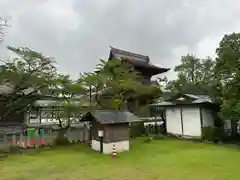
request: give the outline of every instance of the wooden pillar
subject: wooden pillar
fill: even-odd
[[[28,111],[28,117],[27,115],[28,120],[27,118],[27,124],[30,124],[30,120],[31,110]]]
[[[100,137],[100,153],[103,153],[103,137]]]
[[[40,106],[39,111],[39,122],[41,125],[42,121],[42,108]]]

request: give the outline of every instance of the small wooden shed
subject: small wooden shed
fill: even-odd
[[[129,151],[130,147],[129,138],[130,140],[130,124],[133,122],[137,122],[141,121],[140,118],[131,113],[127,111],[104,110],[99,110],[95,111],[89,112],[83,117],[82,121],[90,121],[91,127],[91,148],[97,151],[99,151],[105,154],[111,154],[112,152],[113,145],[115,145],[117,153],[118,152]]]

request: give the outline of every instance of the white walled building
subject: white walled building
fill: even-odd
[[[180,93],[166,101],[157,103],[155,104],[151,104],[151,108],[164,108],[166,121],[166,129],[167,133],[180,136],[188,137],[201,138],[202,134],[202,128],[209,126],[214,126],[215,124],[216,113],[218,108],[211,100],[208,96],[204,95],[200,95],[186,94]]]

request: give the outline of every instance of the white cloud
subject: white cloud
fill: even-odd
[[[203,57],[214,54],[217,45],[222,36],[226,33],[240,30],[240,27],[238,19],[240,10],[240,1],[236,0],[213,0],[209,1],[205,0],[163,0],[159,1],[153,0],[144,1],[134,0],[43,0],[39,1],[35,0],[0,0],[0,16],[12,16],[11,26],[5,40],[5,44],[20,46],[27,46],[42,52],[48,56],[54,56],[62,71],[70,73],[74,76],[81,71],[92,71],[99,58],[108,58],[109,45],[151,56],[152,62],[165,67],[173,67],[179,63],[182,56],[188,53]],[[172,72],[167,74],[172,77]],[[1,46],[1,52],[3,52],[3,46]]]
[[[36,7],[36,9],[40,11],[39,13],[42,14],[50,20],[50,22],[52,22],[56,24],[56,25],[59,29],[68,30],[76,30],[79,26],[79,20],[80,18],[77,13],[73,9],[71,0],[48,0],[50,1],[46,1]]]

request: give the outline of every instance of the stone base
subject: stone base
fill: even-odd
[[[115,145],[117,153],[118,152],[120,152],[129,151],[130,147],[129,142],[129,140],[127,140],[125,141],[114,142],[108,143],[103,143],[103,153],[106,154],[111,154],[112,152],[113,145]],[[92,140],[92,144],[91,146],[93,150],[100,151],[100,142],[96,140]]]

